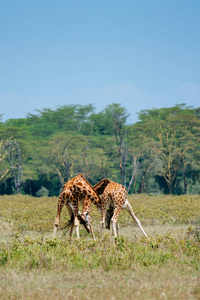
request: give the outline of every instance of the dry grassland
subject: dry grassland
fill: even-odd
[[[81,227],[81,237],[78,242],[75,237],[69,242],[68,232],[60,230],[56,239],[52,239],[53,224],[56,213],[57,198],[35,198],[27,196],[6,196],[0,197],[0,295],[0,299],[157,299],[200,299],[200,196],[183,196],[179,197],[169,196],[152,196],[142,195],[129,198],[136,215],[140,220],[149,237],[148,241],[143,237],[141,232],[134,224],[127,212],[122,212],[119,220],[120,226],[120,237],[115,241],[110,231],[104,230],[103,241],[94,242],[90,236]],[[100,215],[92,205],[92,216],[95,233],[98,239]],[[64,226],[69,217],[65,208],[62,213],[61,228]]]

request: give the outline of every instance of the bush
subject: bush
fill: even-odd
[[[189,185],[188,188],[188,194],[193,195],[199,195],[200,193],[200,184],[198,181],[193,185]]]
[[[37,197],[48,197],[49,194],[49,190],[42,186],[41,189],[38,190],[36,194]]]

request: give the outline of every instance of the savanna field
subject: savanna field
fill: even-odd
[[[76,241],[76,235],[70,241],[68,237],[69,233],[67,229],[61,230],[69,219],[67,209],[63,209],[61,216],[61,223],[56,238],[52,238],[54,220],[56,216],[57,203],[58,197],[46,197],[36,198],[29,196],[15,196],[0,196],[0,203],[0,299],[200,299],[200,196],[155,196],[139,195],[129,196],[129,200],[136,215],[139,219],[149,237],[147,241],[126,211],[122,211],[119,219],[120,231],[120,237],[115,241],[111,231],[104,230],[102,241],[99,240],[100,215],[93,204],[91,211],[94,230],[97,239],[96,243],[83,227],[80,227],[80,240]]]

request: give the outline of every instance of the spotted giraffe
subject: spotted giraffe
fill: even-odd
[[[119,229],[118,225],[117,220],[122,209],[126,209],[129,213],[137,225],[145,236],[146,237],[148,236],[147,235],[142,227],[140,222],[136,217],[130,204],[127,198],[127,192],[124,186],[122,185],[109,180],[110,179],[104,178],[106,179],[103,179],[93,187],[96,192],[100,195],[102,195],[101,198],[101,229],[100,233],[102,234],[102,230],[106,225],[106,228],[110,229],[110,221],[112,221],[114,236],[117,237],[118,231]]]
[[[99,196],[92,187],[83,176],[84,175],[80,174],[73,178],[66,183],[65,184],[59,198],[57,206],[57,216],[54,223],[54,229],[53,236],[55,237],[57,229],[59,225],[60,221],[60,216],[63,207],[65,204],[72,219],[74,219],[71,225],[70,234],[71,238],[74,226],[76,230],[77,238],[79,238],[79,220],[82,222],[89,233],[90,231],[95,241],[95,239],[91,224],[91,220],[89,214],[90,209],[92,202],[100,209],[100,200]],[[82,213],[79,213],[78,209],[79,207],[79,203],[80,201],[83,205]]]

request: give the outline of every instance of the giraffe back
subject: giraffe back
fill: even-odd
[[[79,201],[83,203],[84,201],[84,206],[90,205],[90,203],[94,203],[96,205],[100,207],[100,203],[101,201],[99,195],[94,189],[90,183],[84,178],[82,174],[80,174],[70,180],[66,183],[65,184],[63,188],[63,193],[65,193],[67,197],[68,196],[72,195],[77,198],[78,198]]]
[[[101,193],[103,188],[102,198],[102,202],[107,205],[109,204],[114,207],[120,205],[118,206],[123,206],[127,196],[127,192],[124,186],[118,183],[111,181],[107,179],[103,180],[98,183],[94,188],[95,189]]]

